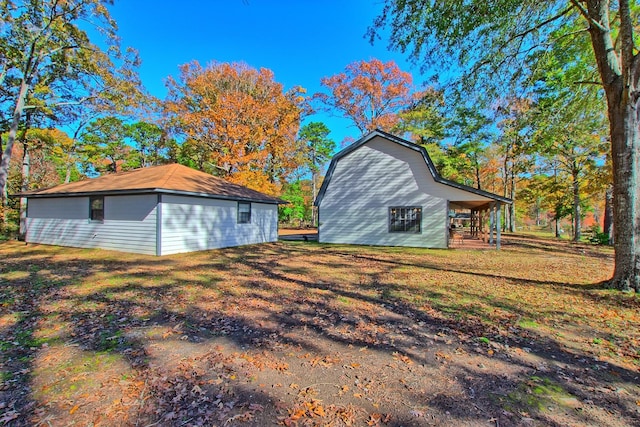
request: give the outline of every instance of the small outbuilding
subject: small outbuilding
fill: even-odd
[[[139,169],[61,185],[46,189],[26,192],[19,196],[27,198],[26,242],[87,248],[100,248],[159,256],[178,253],[277,241],[278,235],[278,204],[286,203],[279,199],[179,164],[172,164]]]
[[[471,233],[479,234],[483,226],[477,222],[480,212],[486,212],[491,219],[488,225],[492,243],[494,230],[498,249],[500,244],[499,214],[501,205],[511,203],[510,199],[444,179],[439,174],[424,147],[387,133],[376,130],[342,150],[333,157],[315,203],[318,208],[318,242],[372,245],[447,248],[450,242],[452,219],[457,211],[466,210],[475,221],[471,226]]]

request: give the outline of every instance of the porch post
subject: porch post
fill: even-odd
[[[496,205],[496,249],[498,250],[500,249],[501,231],[501,206],[500,202],[497,202]]]
[[[492,245],[493,243],[493,236],[494,228],[495,224],[494,203],[490,203],[489,214],[489,244]]]
[[[450,202],[451,201],[447,200],[446,211],[445,233],[446,237],[445,237],[448,249],[452,246],[450,245],[452,236],[451,235],[451,219],[449,215],[450,213]]]
[[[473,237],[478,237],[478,223],[477,213],[478,211],[474,209],[471,209],[471,216],[470,214],[471,223],[470,221],[471,235]]]

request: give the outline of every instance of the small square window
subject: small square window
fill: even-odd
[[[245,202],[238,202],[237,213],[237,223],[251,223],[251,203]]]
[[[104,197],[100,196],[91,196],[90,199],[90,221],[104,221]]]

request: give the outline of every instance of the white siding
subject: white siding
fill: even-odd
[[[167,195],[163,195],[161,206],[161,255],[212,249],[258,243],[273,242],[277,240],[277,205],[256,203],[251,203],[251,223],[245,224],[237,224],[237,202],[235,201]]]
[[[157,195],[149,194],[148,195],[104,196],[104,222],[89,221],[89,197],[43,198],[30,198],[28,202],[27,235],[27,242],[86,248],[99,248],[154,255],[156,251],[156,213]]]
[[[432,177],[422,155],[418,152],[380,137],[376,137],[362,146],[338,160],[319,208],[319,238],[321,242],[441,248],[447,248],[448,200],[477,200],[482,197],[438,183]],[[389,233],[389,208],[398,206],[422,207],[422,233]]]

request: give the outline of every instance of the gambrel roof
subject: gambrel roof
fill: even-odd
[[[319,206],[330,183],[337,164],[341,159],[363,146],[376,137],[380,137],[392,143],[398,144],[411,150],[418,152],[424,160],[425,166],[429,171],[435,182],[482,197],[475,201],[470,201],[458,202],[462,207],[469,208],[476,208],[487,203],[487,199],[494,201],[509,204],[513,203],[511,199],[504,197],[455,182],[441,177],[434,165],[425,148],[421,146],[391,134],[378,130],[376,130],[366,135],[359,140],[334,155],[332,159],[326,175],[314,204]]]

